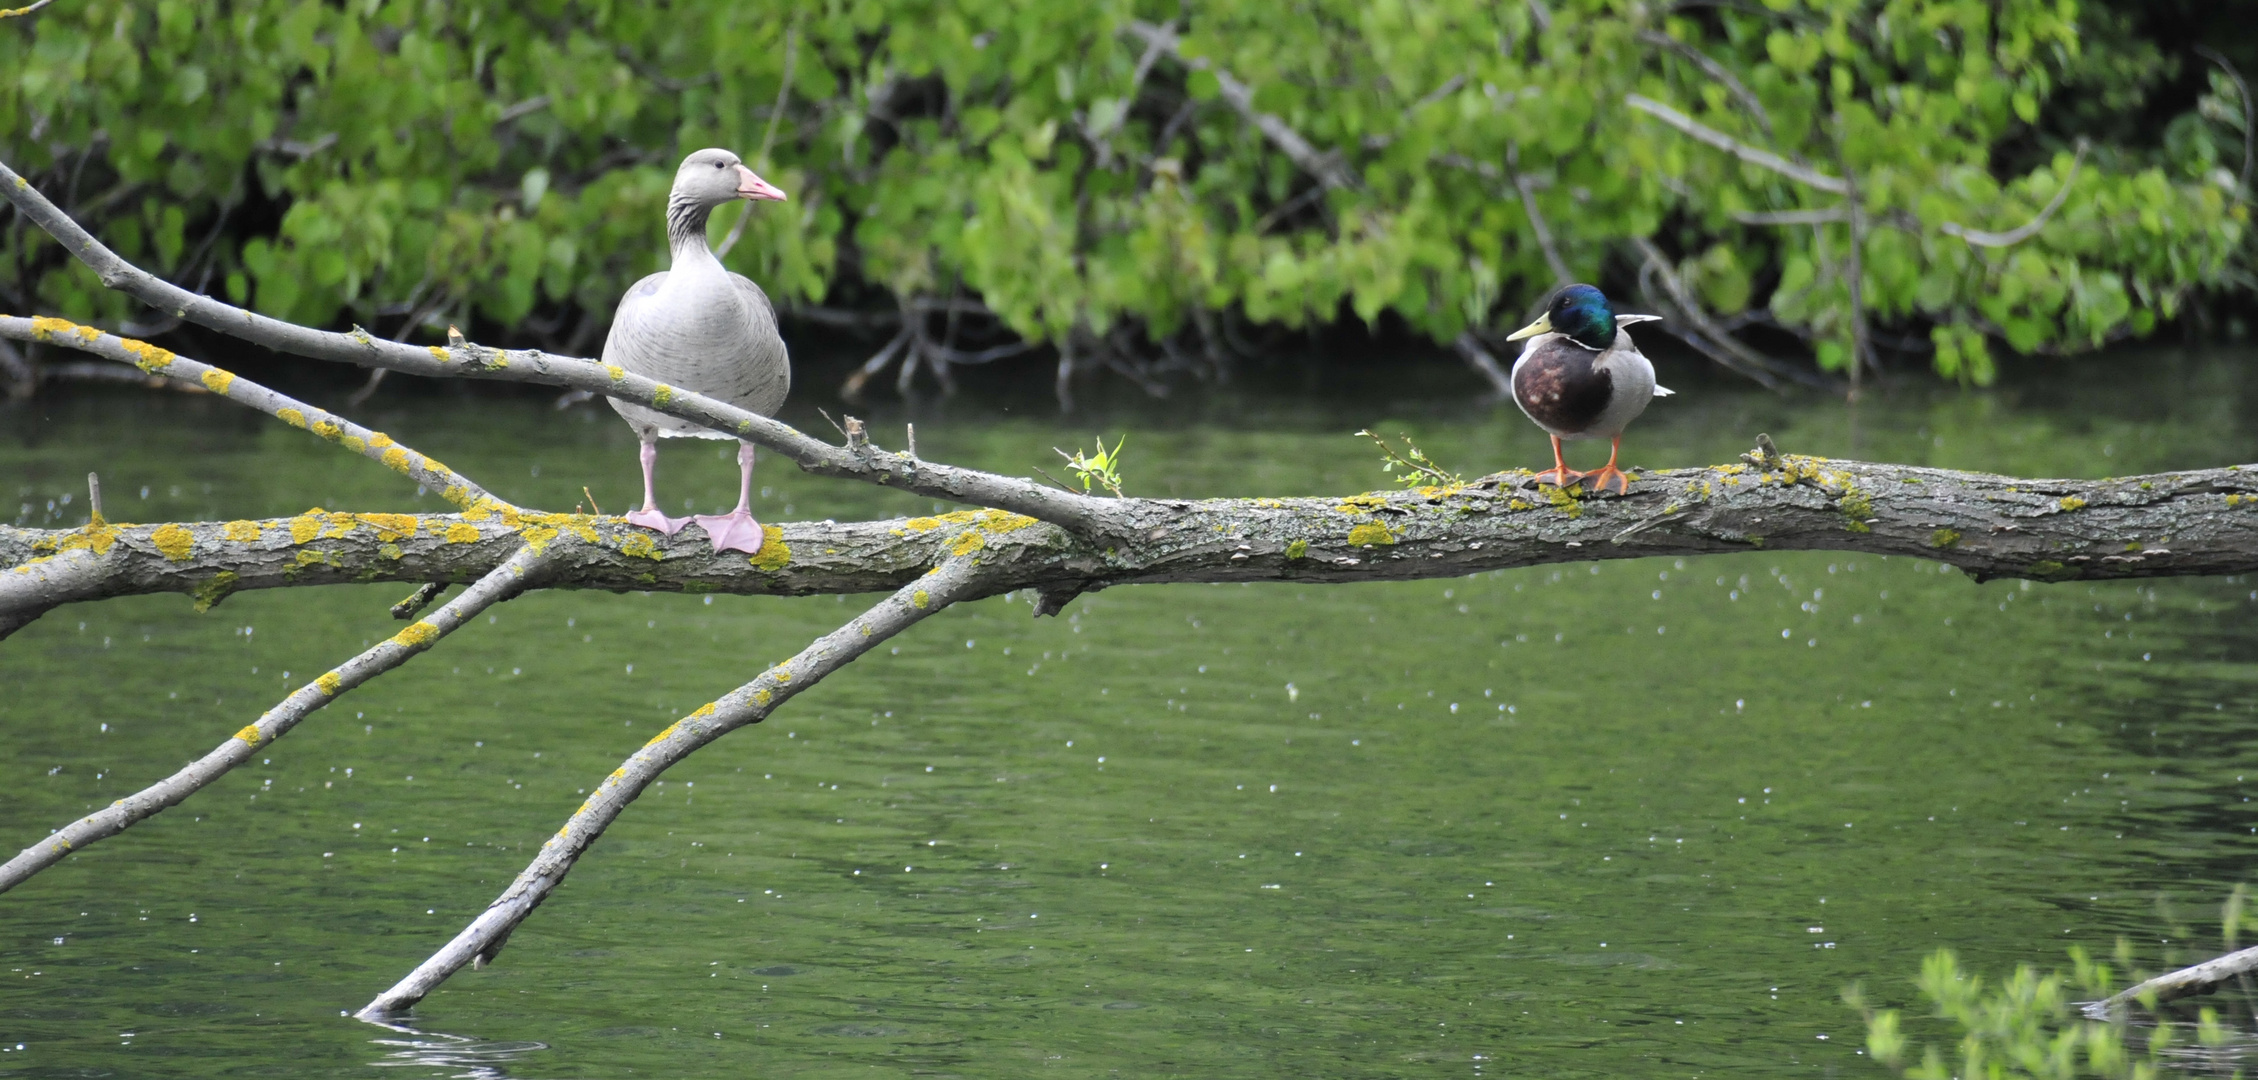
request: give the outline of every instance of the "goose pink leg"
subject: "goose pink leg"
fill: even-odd
[[[758,554],[764,538],[763,529],[749,512],[750,484],[754,468],[755,448],[752,443],[741,443],[739,458],[741,470],[741,486],[740,501],[736,509],[728,515],[698,515],[693,520],[706,531],[716,553],[729,550]]]
[[[655,505],[653,477],[657,454],[655,438],[645,438],[641,443],[639,454],[645,492],[643,508],[624,514],[625,521],[672,536],[691,520],[668,518]]]

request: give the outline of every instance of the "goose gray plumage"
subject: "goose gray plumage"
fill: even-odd
[[[1673,392],[1658,385],[1651,362],[1640,352],[1623,325],[1659,319],[1650,315],[1616,315],[1601,290],[1586,284],[1572,284],[1559,289],[1549,300],[1546,312],[1528,326],[1509,336],[1509,340],[1529,339],[1510,372],[1514,400],[1525,414],[1550,434],[1556,467],[1535,477],[1563,488],[1588,478],[1595,493],[1615,483],[1619,494],[1627,494],[1629,477],[1616,466],[1622,432],[1655,399]],[[1562,439],[1611,439],[1611,457],[1604,467],[1588,474],[1568,469],[1561,454]]]
[[[709,148],[688,155],[678,170],[665,211],[672,268],[645,277],[629,289],[618,306],[603,349],[604,362],[669,385],[703,394],[765,416],[774,414],[786,398],[791,383],[788,357],[770,302],[757,283],[725,269],[709,245],[705,230],[712,210],[737,199],[784,201],[786,194],[751,172],[734,152]],[[758,553],[764,532],[750,514],[749,499],[755,452],[749,441],[740,445],[741,491],[738,507],[730,514],[674,519],[659,512],[652,485],[659,437],[733,438],[638,404],[607,399],[637,434],[645,497],[642,508],[624,516],[630,522],[671,535],[693,520],[705,530],[715,549]]]

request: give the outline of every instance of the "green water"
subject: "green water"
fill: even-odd
[[[459,973],[397,1032],[343,1018],[437,947],[494,896],[598,780],[660,727],[841,622],[867,600],[557,593],[527,596],[327,710],[195,799],[0,898],[0,1076],[1876,1076],[1842,987],[1904,1003],[1921,956],[1945,943],[1986,972],[2128,937],[2147,967],[2215,948],[2200,929],[2258,851],[2258,592],[2242,581],[1983,586],[1915,560],[1804,553],[1567,565],[1403,585],[1122,588],[1077,600],[1060,619],[1030,620],[1025,596],[960,605],[688,762],[633,807],[487,971]],[[397,627],[385,612],[403,586],[239,594],[206,616],[168,595],[58,610],[0,645],[0,845],[11,850],[205,752],[297,684]],[[1626,459],[1655,467],[1725,460],[1765,429],[1789,449],[2030,474],[2100,475],[2258,459],[2245,357],[2143,354],[2056,371],[2016,392],[1905,392],[1860,410],[1697,383],[1634,428]],[[1131,403],[1067,422],[960,401],[912,415],[879,409],[880,434],[914,418],[926,456],[1019,472],[1100,431],[1129,433],[1131,493],[1201,495],[1354,492],[1384,481],[1355,427],[1404,432],[1468,471],[1539,462],[1544,440],[1512,411],[1377,393],[1288,405],[1245,393],[1184,406]],[[112,518],[150,520],[438,507],[380,468],[207,397],[64,392],[0,415],[0,512],[23,524],[82,523],[84,472],[101,470]],[[402,392],[363,414],[522,504],[624,506],[634,489],[631,436],[606,410]],[[823,519],[931,510],[927,501],[764,465],[762,516]],[[734,493],[726,446],[669,444],[660,468],[668,505],[713,509]]]

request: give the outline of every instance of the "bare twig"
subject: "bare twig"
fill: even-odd
[[[1500,362],[1471,331],[1463,331],[1453,340],[1453,347],[1466,362],[1489,383],[1498,398],[1510,397],[1512,390],[1511,379],[1506,368]]]
[[[844,382],[840,391],[841,398],[850,402],[858,400],[862,389],[869,379],[882,372],[910,343],[914,335],[914,327],[905,324],[888,343],[855,371]]]
[[[1850,215],[1846,208],[1838,206],[1825,208],[1776,211],[1738,211],[1731,214],[1734,220],[1742,224],[1758,226],[1801,226],[1848,222]]]
[[[986,578],[974,557],[957,557],[900,589],[856,619],[817,640],[790,659],[670,725],[612,772],[539,852],[535,859],[486,910],[416,970],[366,1005],[357,1015],[367,1020],[392,1015],[416,1003],[464,965],[491,963],[515,928],[562,882],[577,860],[644,789],[670,767],[729,732],[765,719],[785,702],[870,649],[955,602],[983,595]]]
[[[1732,154],[1744,161],[1769,170],[1789,179],[1813,188],[1835,194],[1847,194],[1850,188],[1843,180],[1794,163],[1771,152],[1752,146],[1707,126],[1664,104],[1636,93],[1625,95],[1625,105],[1654,117],[1696,139]]]
[[[2070,192],[2079,168],[2091,144],[2081,137],[2077,144],[2076,155],[2053,196],[2037,216],[2023,225],[2005,232],[1989,232],[1967,228],[1956,223],[1947,222],[1939,225],[1939,231],[1961,238],[1971,245],[1987,247],[2004,247],[2019,243],[2036,234],[2063,204]]]
[[[2243,163],[2239,176],[2242,198],[2250,198],[2254,163],[2254,151],[2258,151],[2258,144],[2254,144],[2254,139],[2258,139],[2258,102],[2253,101],[2249,87],[2239,70],[2225,55],[2207,46],[2196,45],[2194,51],[2222,68],[2237,88],[2243,113]]]
[[[1553,274],[1555,287],[1566,285],[1573,280],[1573,276],[1559,252],[1547,223],[1536,203],[1533,179],[1518,168],[1518,145],[1508,149],[1508,167],[1511,171],[1514,184],[1521,197],[1521,203],[1549,268]]]
[[[1656,30],[1646,29],[1637,32],[1637,40],[1671,50],[1694,64],[1711,78],[1727,88],[1751,115],[1762,129],[1768,139],[1775,136],[1772,122],[1760,99],[1739,79],[1729,70],[1691,44]]]
[[[1227,70],[1205,58],[1186,57],[1181,54],[1177,33],[1170,27],[1131,20],[1121,25],[1124,31],[1151,45],[1159,44],[1190,69],[1208,71],[1217,79],[1223,98],[1296,164],[1329,188],[1356,188],[1361,186],[1357,175],[1341,160],[1337,151],[1321,151],[1279,117],[1255,109],[1253,88],[1237,79]]]
[[[497,115],[496,125],[506,124],[546,108],[551,104],[550,94],[541,94],[513,104],[505,108]]]
[[[755,160],[763,171],[771,168],[770,155],[781,118],[788,103],[795,71],[799,42],[798,28],[799,16],[796,10],[792,22],[786,29],[785,58],[778,95]],[[740,240],[753,214],[753,204],[748,201],[744,205],[736,221],[720,245],[715,248],[715,257],[724,257]]]
[[[413,618],[441,594],[446,587],[446,582],[430,582],[421,586],[413,593],[390,608],[391,615],[397,620],[405,621]]]
[[[367,680],[399,666],[494,603],[508,599],[528,587],[544,558],[529,545],[479,580],[440,611],[309,682],[201,758],[162,781],[69,824],[0,865],[0,892],[5,892],[85,846],[114,835],[186,799],[292,729],[308,715]]]
[[[6,340],[0,340],[0,390],[4,390],[7,397],[19,399],[30,396],[36,389],[39,375],[22,353]]]
[[[1683,322],[1692,324],[1693,333],[1665,322],[1665,327],[1724,367],[1773,389],[1783,379],[1826,387],[1832,386],[1822,377],[1765,357],[1741,343],[1713,321],[1660,250],[1646,237],[1633,238],[1647,266],[1663,284],[1665,292],[1679,312]]]
[[[11,9],[0,10],[0,19],[29,15],[49,5],[54,0],[36,0],[29,5]]]

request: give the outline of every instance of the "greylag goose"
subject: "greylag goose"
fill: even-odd
[[[692,153],[682,162],[671,189],[666,216],[672,269],[646,276],[629,289],[618,306],[603,349],[604,362],[669,385],[703,394],[765,416],[776,413],[791,386],[788,356],[769,301],[757,283],[725,269],[709,245],[705,229],[712,210],[737,199],[784,201],[787,195],[755,174],[728,150],[708,148]],[[752,442],[740,444],[741,501],[731,514],[669,518],[658,509],[652,487],[659,437],[732,438],[634,403],[607,399],[637,434],[645,497],[641,508],[624,516],[629,522],[671,535],[693,520],[706,532],[715,549],[758,553],[764,532],[748,508],[755,453]]]
[[[1651,362],[1645,358],[1622,325],[1660,319],[1651,315],[1616,315],[1601,290],[1586,284],[1570,284],[1551,297],[1545,314],[1507,339],[1529,339],[1511,371],[1512,396],[1525,415],[1550,433],[1556,468],[1537,474],[1536,479],[1562,488],[1588,478],[1595,493],[1615,483],[1619,494],[1627,494],[1629,478],[1616,466],[1622,432],[1656,398],[1674,393],[1658,385]],[[1561,455],[1562,439],[1611,439],[1611,458],[1603,468],[1587,474],[1568,469]]]

